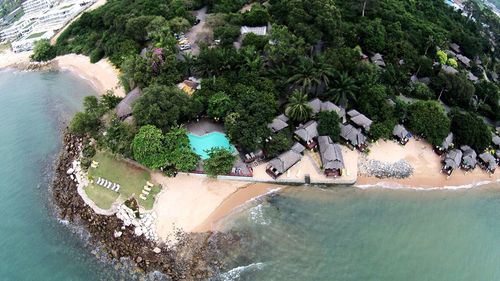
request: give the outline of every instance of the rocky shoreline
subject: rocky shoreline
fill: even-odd
[[[123,221],[116,216],[109,216],[96,214],[91,207],[86,204],[77,191],[77,183],[67,174],[67,170],[78,157],[80,153],[79,149],[86,140],[75,136],[69,133],[64,133],[63,146],[56,168],[52,189],[54,201],[61,219],[66,220],[71,224],[83,227],[91,235],[90,241],[100,247],[109,259],[119,261],[126,257],[135,263],[138,269],[144,273],[159,272],[163,273],[173,280],[195,280],[206,279],[217,275],[226,269],[224,260],[230,252],[241,245],[241,235],[234,233],[187,233],[179,232],[176,236],[178,243],[172,246],[134,235],[134,227],[124,226]],[[121,234],[116,235],[117,231]]]

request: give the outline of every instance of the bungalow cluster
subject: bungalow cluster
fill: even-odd
[[[478,164],[483,169],[489,173],[493,174],[495,172],[497,165],[500,165],[500,136],[494,133],[492,135],[492,149],[486,151],[478,155],[472,148],[466,145],[461,146],[458,148],[454,148],[453,141],[453,135],[451,132],[443,141],[441,145],[436,147],[436,151],[439,155],[444,154],[442,172],[447,175],[450,176],[454,170],[461,168],[465,171],[470,171],[476,168]]]

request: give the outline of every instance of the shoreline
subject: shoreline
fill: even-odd
[[[125,92],[119,81],[119,70],[112,65],[108,59],[103,59],[93,65],[87,56],[75,54],[69,54],[57,57],[50,61],[41,63],[30,62],[30,58],[31,52],[14,53],[9,50],[0,52],[0,70],[12,68],[14,69],[32,71],[68,71],[82,79],[88,81],[97,92],[101,95],[105,94],[107,90],[112,90],[117,97],[125,97]]]

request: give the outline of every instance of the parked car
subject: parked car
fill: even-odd
[[[183,51],[191,49],[191,45],[187,44],[183,45],[180,45],[180,50]]]

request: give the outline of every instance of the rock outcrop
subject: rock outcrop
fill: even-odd
[[[52,188],[54,200],[61,218],[71,223],[85,228],[91,235],[91,241],[99,245],[110,259],[119,261],[123,258],[127,258],[135,263],[140,270],[147,272],[159,271],[167,275],[173,280],[197,280],[209,278],[224,270],[224,258],[228,256],[228,252],[239,246],[241,241],[240,236],[234,233],[186,233],[178,232],[177,237],[178,243],[173,247],[163,243],[155,241],[154,232],[151,224],[155,214],[140,215],[136,218],[136,214],[127,203],[120,207],[118,213],[110,216],[96,214],[84,201],[77,191],[78,186],[76,178],[79,174],[79,168],[75,161],[79,158],[81,147],[86,140],[67,133],[64,136],[64,145],[56,169],[55,177]]]

